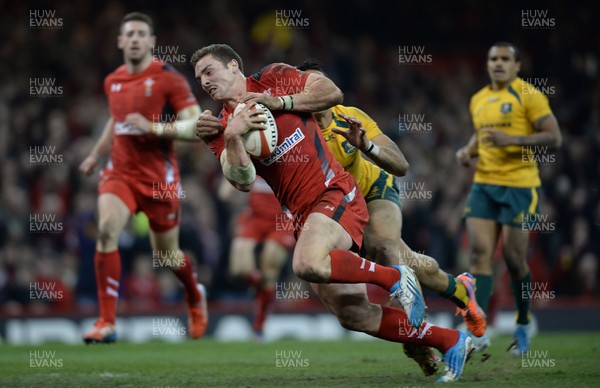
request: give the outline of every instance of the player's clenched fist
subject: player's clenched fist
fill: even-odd
[[[200,139],[204,139],[207,137],[216,135],[222,131],[222,125],[220,121],[217,117],[213,116],[211,110],[206,110],[201,113],[196,123],[196,137]]]
[[[461,147],[456,153],[456,158],[459,164],[460,164],[465,167],[469,167],[470,165],[471,155],[470,155],[468,147]]]
[[[93,155],[88,155],[82,162],[79,167],[79,170],[85,174],[86,176],[90,176],[94,172],[97,165],[98,159],[97,157]]]

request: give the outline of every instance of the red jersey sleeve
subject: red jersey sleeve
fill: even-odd
[[[104,79],[104,80],[103,84],[104,92],[107,98],[109,95],[109,91],[111,74],[108,74]]]
[[[198,104],[185,77],[178,73],[173,71],[169,71],[168,82],[168,92],[167,90],[169,104],[171,105],[175,112],[178,112],[185,108]]]
[[[300,93],[304,91],[305,85],[309,74],[301,71],[294,67],[283,63],[277,63],[266,66],[259,72],[251,76],[265,86],[270,87],[274,95],[288,95]]]

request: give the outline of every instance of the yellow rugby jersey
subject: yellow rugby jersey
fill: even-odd
[[[504,132],[512,136],[527,136],[535,133],[534,125],[535,121],[547,115],[552,114],[547,97],[540,92],[532,85],[517,77],[508,88],[493,91],[489,85],[480,90],[470,100],[470,112],[477,135],[479,158],[476,167],[474,182],[513,187],[537,187],[541,185],[538,168],[531,151],[532,147],[525,147],[513,145],[504,147],[494,147],[483,144],[481,129],[487,127]]]
[[[354,117],[361,121],[363,128],[365,128],[367,137],[371,139],[376,136],[382,134],[382,132],[375,121],[363,111],[357,108],[339,105],[332,107],[333,119],[327,128],[320,130],[334,156],[342,165],[346,171],[353,175],[359,186],[362,193],[366,196],[372,184],[378,179],[381,169],[371,162],[363,158],[360,150],[349,143],[343,136],[333,133],[331,129],[336,128],[345,131],[349,129],[348,123],[339,115],[342,114]]]

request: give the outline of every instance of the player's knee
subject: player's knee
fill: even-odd
[[[306,281],[317,282],[322,282],[325,276],[323,270],[315,260],[300,256],[301,257],[295,257],[292,264],[292,268],[295,274],[300,278]]]
[[[251,273],[251,269],[246,267],[231,265],[228,270],[229,276],[235,279],[243,279],[247,278],[250,274]]]
[[[109,220],[100,220],[98,227],[98,240],[101,245],[106,245],[117,242],[119,232],[115,226],[114,223]]]
[[[491,257],[492,253],[489,248],[483,244],[475,243],[471,245],[470,250],[471,262],[473,266],[478,267],[483,267],[491,265]]]
[[[368,252],[372,259],[376,260],[379,264],[388,266],[393,265],[398,265],[398,254],[397,243],[394,239],[378,238],[376,239],[372,239],[369,243]]]
[[[519,256],[511,257],[505,255],[505,260],[507,267],[508,272],[510,273],[511,277],[519,279],[523,278],[529,270],[528,266],[526,262],[525,258]]]
[[[349,330],[356,331],[364,331],[368,329],[368,316],[363,309],[353,306],[348,306],[343,308],[338,311],[336,311],[336,315],[340,324],[345,328]]]

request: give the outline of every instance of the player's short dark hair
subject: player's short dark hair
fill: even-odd
[[[126,14],[121,21],[120,26],[120,31],[121,31],[125,23],[129,22],[130,21],[140,21],[145,23],[149,26],[150,34],[150,35],[154,35],[154,25],[152,20],[150,16],[144,13],[138,12],[133,12]]]
[[[235,59],[238,63],[241,72],[243,73],[243,63],[241,58],[229,45],[223,44],[211,44],[213,45],[206,46],[196,51],[192,56],[190,61],[192,66],[195,67],[198,61],[207,55],[211,55],[225,66],[232,60]]]
[[[314,70],[318,71],[324,74],[323,66],[321,62],[314,58],[307,58],[301,63],[297,65],[296,66],[297,69],[301,71]]]
[[[521,61],[521,55],[519,50],[515,44],[505,41],[501,41],[492,45],[491,47],[504,47],[511,48],[513,51],[516,63]]]

